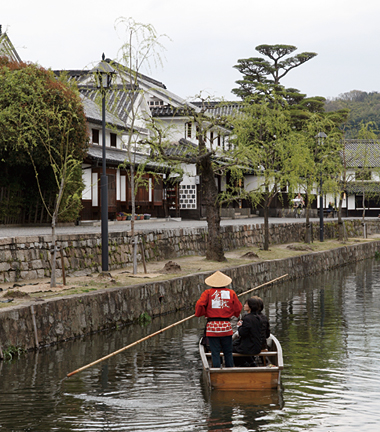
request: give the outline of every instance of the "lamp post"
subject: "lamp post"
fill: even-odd
[[[102,254],[102,271],[104,272],[108,271],[108,182],[106,172],[106,117],[105,98],[107,90],[110,88],[113,76],[116,72],[105,59],[104,53],[103,52],[102,59],[97,68],[92,69],[95,79],[96,85],[102,96],[102,164],[101,187],[101,232]]]
[[[320,210],[320,242],[324,242],[324,230],[323,209],[323,194],[322,190],[323,184],[322,169],[321,167],[320,180],[320,206],[319,204]],[[318,137],[318,145],[321,146],[323,145],[323,140],[328,136],[323,132],[319,132],[316,136],[317,139]]]

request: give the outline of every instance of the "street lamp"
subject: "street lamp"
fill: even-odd
[[[324,242],[324,229],[323,210],[323,194],[322,190],[323,184],[322,172],[322,168],[321,166],[320,183],[320,206],[319,204],[320,210],[320,242]],[[318,137],[318,145],[321,146],[323,145],[323,140],[328,136],[323,132],[319,132],[316,136],[317,139]]]
[[[102,271],[104,272],[108,271],[108,182],[106,172],[106,129],[105,131],[106,119],[105,97],[107,91],[111,85],[113,76],[116,72],[105,59],[104,53],[103,52],[102,59],[97,68],[95,68],[91,71],[94,75],[96,86],[101,93],[102,97],[102,165],[101,188],[101,232],[102,254]]]

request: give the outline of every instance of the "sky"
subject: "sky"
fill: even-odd
[[[283,85],[296,88],[308,96],[321,96],[332,98],[352,90],[371,91],[380,91],[379,75],[380,63],[380,0],[317,0],[273,0],[268,2],[255,0],[153,0],[66,0],[60,3],[44,0],[11,0],[0,6],[0,24],[11,40],[22,60],[37,63],[46,68],[59,69],[81,69],[90,68],[99,60],[104,52],[107,58],[118,60],[119,49],[126,40],[122,25],[115,26],[118,19],[131,17],[137,22],[152,25],[159,35],[166,35],[160,39],[165,48],[163,65],[141,71],[164,83],[169,90],[185,99],[190,99],[199,94],[227,100],[239,100],[230,91],[242,76],[234,67],[239,59],[261,56],[254,48],[262,44],[285,44],[297,46],[295,54],[307,51],[319,53],[316,57],[290,72],[282,81]]]

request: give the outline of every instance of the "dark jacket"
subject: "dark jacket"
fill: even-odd
[[[239,334],[240,338],[235,341],[233,347],[233,351],[241,354],[245,354],[256,355],[260,353],[262,344],[261,337],[261,322],[259,317],[255,314],[249,313],[242,319],[242,325],[238,329]]]
[[[264,314],[261,313],[257,315],[259,317],[261,324],[261,337],[262,349],[266,349],[268,348],[266,340],[270,335],[270,327],[268,319]]]

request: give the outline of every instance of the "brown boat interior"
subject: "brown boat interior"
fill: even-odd
[[[261,351],[259,354],[254,356],[245,354],[233,353],[235,367],[241,367],[244,363],[245,358],[248,363],[254,359],[257,367],[279,366],[282,370],[282,364],[279,365],[277,346],[275,342],[272,338],[268,338],[267,341],[268,347],[269,349]],[[211,357],[211,353],[208,346],[203,346],[204,350],[204,354],[207,360],[209,368],[213,368]],[[220,355],[222,368],[226,367],[225,366],[224,359],[224,355],[221,351]]]
[[[233,353],[235,366],[227,368],[225,366],[223,353],[220,353],[221,361],[221,368],[214,368],[212,365],[212,358],[211,353],[207,346],[202,344],[203,339],[200,340],[199,349],[205,375],[210,388],[226,391],[232,391],[236,390],[245,391],[252,391],[267,389],[274,389],[279,387],[283,366],[282,349],[278,340],[272,335],[267,340],[268,350],[264,350],[256,356]],[[243,361],[246,357],[247,362]]]
[[[278,365],[277,356],[278,355],[277,351],[263,351],[256,356],[249,355],[236,353],[233,353],[234,360],[237,358],[246,359],[248,360],[253,357],[256,357],[257,361],[257,366],[268,366],[272,365],[276,366]],[[211,353],[206,351],[205,354],[209,364],[209,367],[212,368]],[[220,352],[222,367],[225,367],[224,360],[224,354]]]

